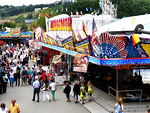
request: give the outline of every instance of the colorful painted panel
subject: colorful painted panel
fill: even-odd
[[[88,38],[87,38],[85,39],[84,39],[76,43],[75,46],[76,51],[79,52],[90,54],[89,43]]]
[[[62,43],[64,47],[65,48],[70,50],[74,50],[74,46],[73,39],[72,37],[70,37],[66,38],[66,39],[62,41]]]

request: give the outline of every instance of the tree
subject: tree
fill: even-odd
[[[33,18],[32,13],[29,13],[26,18],[27,19],[32,19]]]
[[[21,23],[17,25],[17,27],[21,27],[21,31],[28,31],[28,27],[25,23]]]

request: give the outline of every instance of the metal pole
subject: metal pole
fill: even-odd
[[[117,100],[119,96],[118,93],[118,69],[117,67],[116,74],[117,74],[116,81],[116,98]]]

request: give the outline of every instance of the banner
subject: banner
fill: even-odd
[[[50,30],[53,31],[71,31],[72,22],[72,18],[70,17],[65,18],[57,19],[50,21]]]
[[[47,35],[48,42],[50,45],[57,46],[57,41],[51,37]]]
[[[87,72],[87,68],[89,63],[89,55],[87,54],[76,53],[74,58],[73,67],[73,71],[79,72],[83,72],[86,73]]]
[[[81,41],[76,43],[75,45],[75,49],[78,53],[79,52],[90,54],[89,43],[88,38],[82,40]]]
[[[71,36],[62,41],[62,43],[65,49],[68,49],[74,51],[74,47],[73,38]]]

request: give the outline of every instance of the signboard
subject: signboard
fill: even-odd
[[[57,41],[51,37],[47,35],[48,42],[50,45],[57,46]]]
[[[82,72],[86,73],[87,72],[87,68],[89,63],[89,55],[88,54],[84,54],[76,53],[75,56],[73,64],[73,71]]]
[[[79,52],[90,54],[89,47],[89,45],[88,38],[82,40],[81,41],[76,43],[75,46],[76,51]]]
[[[70,17],[66,17],[68,18],[63,18],[57,19],[50,21],[50,30],[53,31],[71,31],[72,22],[72,18]]]
[[[74,52],[74,47],[73,38],[71,36],[62,41],[62,43],[65,49],[73,50]]]

